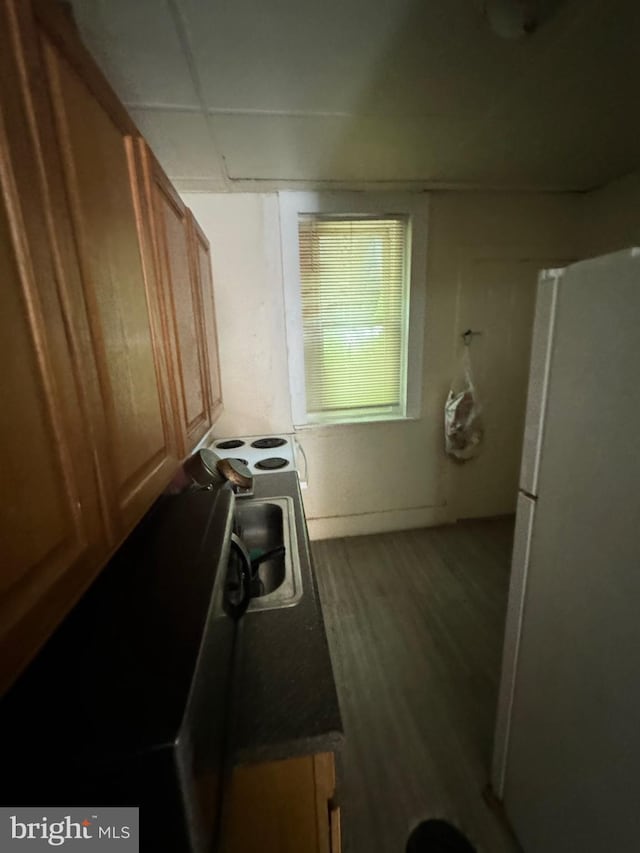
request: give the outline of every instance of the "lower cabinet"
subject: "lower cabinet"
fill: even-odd
[[[333,801],[335,790],[335,765],[333,753],[322,753],[273,762],[239,766],[234,770],[231,782],[229,807],[226,816],[222,853],[339,853],[341,848],[340,835],[340,811]]]

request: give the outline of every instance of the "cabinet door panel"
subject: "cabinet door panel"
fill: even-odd
[[[53,211],[33,130],[30,95],[24,84],[24,65],[16,21],[4,8],[0,9],[0,283],[0,364],[0,469],[2,473],[2,497],[0,501],[0,693],[20,671],[93,578],[106,544],[86,414],[86,407],[68,339],[60,292],[61,276],[59,249],[52,226]]]
[[[225,832],[222,844],[222,853],[340,853],[339,810],[333,808],[330,814],[330,801],[335,792],[334,756],[331,752],[266,763],[238,766],[233,770],[226,808]],[[251,821],[246,816],[247,802],[252,804]],[[338,846],[332,849],[332,842]]]
[[[134,524],[168,481],[176,465],[173,430],[169,409],[161,342],[157,316],[157,298],[151,265],[145,256],[144,201],[141,197],[136,147],[133,140],[95,97],[74,69],[58,51],[57,46],[43,35],[42,44],[76,238],[106,427],[103,451],[118,515],[126,528]]]
[[[221,413],[223,404],[220,371],[218,343],[210,249],[209,242],[191,213],[189,211],[190,240],[196,274],[199,284],[203,307],[205,355],[207,360],[210,399],[209,403],[211,422],[215,422]]]
[[[3,460],[3,478],[13,486],[2,506],[3,536],[3,562],[0,591],[5,590],[19,580],[28,566],[36,566],[47,559],[63,563],[73,559],[83,544],[78,522],[77,498],[64,477],[68,467],[68,448],[60,442],[62,428],[55,409],[46,357],[39,360],[37,349],[41,341],[34,336],[29,315],[40,313],[37,306],[28,306],[34,295],[31,281],[21,282],[6,213],[4,208],[0,214],[0,315],[7,331],[0,338],[0,358],[3,368],[0,389],[0,443]],[[42,334],[42,323],[39,317],[37,335]],[[36,488],[39,500],[33,500]],[[47,507],[48,511],[42,514],[41,507]]]
[[[199,285],[190,261],[187,210],[157,162],[150,157],[152,194],[155,217],[156,251],[159,277],[163,279],[167,313],[168,336],[173,345],[174,377],[178,426],[182,441],[182,454],[188,453],[206,433],[211,425],[209,402],[210,394],[208,368],[205,352],[203,310]]]

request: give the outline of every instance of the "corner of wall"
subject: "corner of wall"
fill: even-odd
[[[580,213],[580,257],[588,257],[612,252],[635,245],[640,245],[640,170],[613,181],[602,187],[584,194],[581,198]]]

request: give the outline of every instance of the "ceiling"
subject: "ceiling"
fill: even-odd
[[[71,0],[82,36],[179,189],[239,189],[293,186],[436,186],[585,191],[640,167],[640,49],[640,4],[635,0],[569,0],[538,3],[544,14],[535,33],[516,40],[498,37],[483,14],[481,0],[209,0]]]

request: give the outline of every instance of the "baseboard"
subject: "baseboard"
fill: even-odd
[[[310,539],[315,540],[363,535],[441,525],[452,522],[448,506],[438,506],[351,515],[319,518],[306,518]]]

